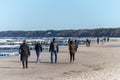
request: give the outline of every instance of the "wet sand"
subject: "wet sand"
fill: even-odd
[[[119,48],[120,42],[110,42],[108,43],[104,43],[104,45],[100,44],[98,45],[96,44],[92,44],[91,47],[87,47],[84,45],[80,45],[78,49],[78,51],[75,56],[76,56],[75,62],[73,63],[69,63],[69,54],[68,47],[60,48],[60,51],[58,55],[58,61],[55,65],[55,63],[51,64],[50,61],[50,53],[48,52],[42,52],[40,58],[41,56],[41,63],[38,64],[34,61],[36,61],[36,57],[34,53],[29,57],[29,68],[25,69],[22,69],[22,66],[20,61],[19,56],[15,56],[3,59],[0,59],[0,79],[3,80],[120,80],[120,46]],[[119,47],[114,47],[117,46]]]

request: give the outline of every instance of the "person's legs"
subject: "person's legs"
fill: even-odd
[[[71,54],[71,61],[73,61],[73,51]]]
[[[28,68],[28,60],[26,60],[26,68]]]
[[[39,58],[39,54],[41,53],[37,52],[36,51],[36,55],[37,57],[36,62],[39,63],[40,62]]]
[[[72,60],[72,53],[70,51],[70,64]]]
[[[73,53],[73,63],[75,59],[75,53]]]
[[[57,51],[54,51],[55,57],[55,63],[57,63]]]
[[[53,54],[54,52],[52,50],[51,55],[51,63],[53,63]]]
[[[25,68],[24,61],[25,60],[22,60],[23,70]]]

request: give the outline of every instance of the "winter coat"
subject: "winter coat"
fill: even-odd
[[[36,54],[38,52],[42,52],[42,45],[39,43],[38,42],[35,46]]]
[[[77,46],[73,43],[69,45],[69,50],[71,53],[75,53],[76,47]]]
[[[59,52],[59,48],[57,43],[55,42],[51,42],[49,49],[49,52],[54,51],[55,51]]]
[[[19,51],[20,55],[21,53],[21,61],[28,60],[28,56],[30,56],[30,52],[29,47],[26,43],[24,43],[20,46]]]

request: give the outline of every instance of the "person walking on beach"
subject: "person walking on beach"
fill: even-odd
[[[68,42],[68,46],[70,43],[71,39],[69,37]]]
[[[55,63],[57,63],[57,53],[59,52],[59,48],[57,42],[56,43],[55,38],[52,39],[54,40],[50,43],[49,52],[51,52],[51,63],[53,63],[53,55],[55,55]]]
[[[73,60],[74,63],[75,57],[75,49],[76,47],[74,41],[70,41],[69,49],[70,53],[70,64]]]
[[[107,37],[107,42],[109,42],[109,37]]]
[[[36,54],[37,58],[36,61],[38,63],[40,63],[40,52],[42,52],[42,46],[38,41],[35,46]]]
[[[75,44],[76,48],[75,46],[75,50],[77,53],[78,46],[78,42],[79,41],[75,40]]]
[[[97,44],[99,44],[99,38],[97,38]]]
[[[104,44],[104,38],[101,39],[102,45]]]
[[[90,45],[91,41],[88,39],[86,39],[86,47],[90,47]]]
[[[26,68],[28,68],[28,57],[30,56],[30,52],[29,47],[26,42],[26,39],[25,41],[24,39],[23,44],[20,45],[19,52],[21,55],[21,59],[23,67],[23,69]]]

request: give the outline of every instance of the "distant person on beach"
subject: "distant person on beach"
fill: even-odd
[[[59,48],[57,42],[56,43],[55,38],[52,39],[54,40],[50,43],[49,52],[51,52],[51,63],[53,63],[53,55],[55,55],[55,63],[57,63],[57,53],[59,52]]]
[[[97,38],[97,44],[99,44],[99,38]]]
[[[74,62],[75,58],[75,54],[76,50],[75,52],[76,47],[74,41],[70,41],[69,49],[70,53],[70,63],[73,62]]]
[[[104,44],[104,38],[101,39],[102,45]]]
[[[105,36],[103,40],[104,40],[105,43],[106,41],[106,37]]]
[[[78,42],[79,41],[75,40],[75,44],[76,48],[75,46],[75,50],[77,53],[78,46]]]
[[[42,52],[42,46],[38,41],[35,45],[36,55],[37,57],[36,62],[39,63],[40,63],[40,52]]]
[[[22,66],[23,64],[23,69],[26,68],[28,68],[28,57],[30,56],[30,52],[29,47],[26,42],[26,39],[25,41],[24,39],[23,44],[20,45],[19,52],[21,56]]]
[[[68,46],[70,43],[71,39],[69,37],[68,42]]]
[[[92,42],[88,39],[86,39],[86,46],[89,47],[90,47],[90,43]]]
[[[109,42],[109,37],[107,37],[107,42]]]

